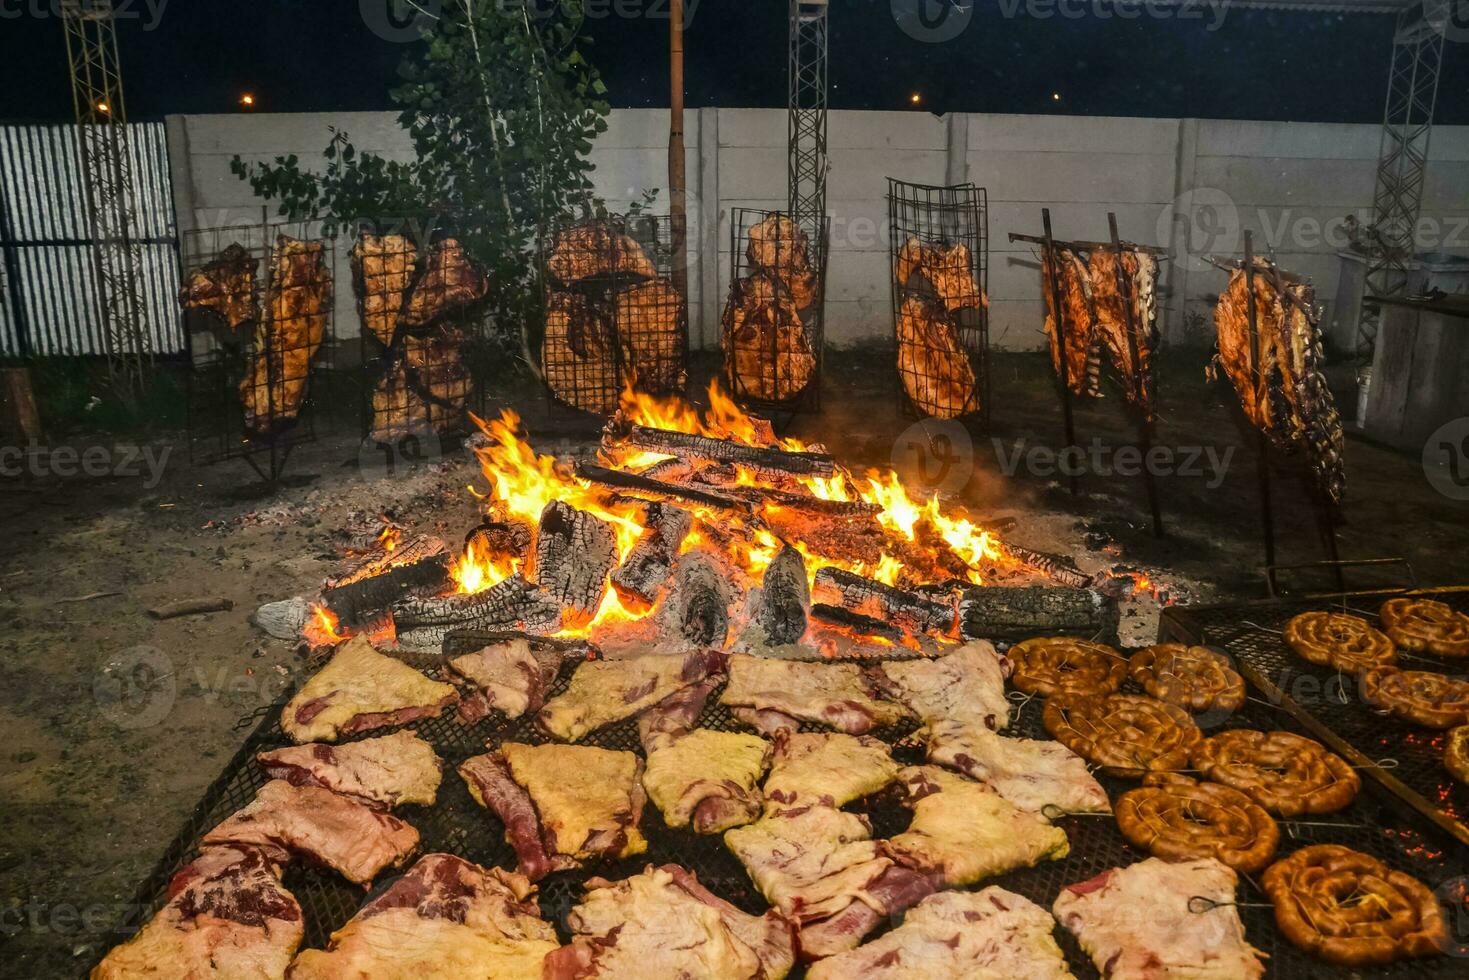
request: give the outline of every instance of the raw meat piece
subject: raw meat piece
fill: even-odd
[[[660,736],[682,735],[692,731],[714,689],[725,681],[725,674],[721,671],[709,675],[704,680],[679,690],[645,711],[638,718],[639,739],[645,750],[651,753]]]
[[[735,706],[730,708],[731,715],[738,721],[768,736],[774,737],[782,731],[797,731],[801,723],[798,719],[774,710]]]
[[[915,813],[908,830],[883,843],[885,848],[900,863],[925,873],[941,875],[945,886],[959,887],[1047,860],[1060,860],[1070,852],[1065,832],[1040,818],[1015,807],[990,788],[935,766],[907,767],[898,774],[906,792],[905,802]]]
[[[1120,258],[1128,295],[1124,296],[1119,290],[1117,282],[1118,254],[1108,249],[1095,249],[1089,259],[1096,338],[1107,350],[1120,376],[1127,399],[1141,408],[1151,417],[1154,397],[1151,358],[1157,339],[1156,324],[1156,280],[1159,268],[1156,258],[1144,252],[1125,250]],[[1132,350],[1128,337],[1126,307],[1131,302],[1138,363],[1133,363]]]
[[[859,666],[851,664],[822,664],[764,658],[743,654],[730,654],[729,659],[729,681],[721,696],[721,703],[736,708],[770,709],[793,718],[825,724],[849,734],[861,734],[899,722],[907,713],[901,706],[875,698],[873,678]]]
[[[405,804],[433,805],[442,776],[442,762],[428,743],[411,731],[400,731],[392,734],[336,746],[319,743],[284,748],[258,754],[257,759],[272,779],[284,779],[296,786],[317,786],[387,807]]]
[[[692,825],[697,833],[710,834],[751,822],[759,816],[762,802],[757,786],[770,761],[772,747],[764,739],[744,734],[698,729],[682,735],[653,733],[644,743],[648,758],[642,781],[650,799],[662,811],[666,825],[677,828]]]
[[[423,271],[414,287],[401,317],[400,324],[404,329],[416,329],[427,325],[446,314],[458,311],[484,298],[489,292],[489,281],[483,271],[468,257],[460,243],[456,239],[446,238],[432,245],[423,264]]]
[[[951,322],[941,303],[928,301],[918,296],[908,296],[901,303],[897,321],[897,367],[904,389],[919,411],[936,418],[954,418],[979,410],[979,395],[968,353],[961,343],[957,327]]]
[[[237,243],[232,243],[221,252],[217,258],[191,273],[180,290],[179,301],[183,309],[205,309],[217,314],[230,331],[238,332],[255,322],[259,315],[256,288],[258,261]]]
[[[927,726],[943,721],[977,724],[1001,732],[1009,725],[1009,702],[1004,689],[1010,663],[999,655],[988,641],[978,639],[938,659],[887,662],[879,665],[886,682],[882,692],[906,706]]]
[[[1065,813],[1110,812],[1110,804],[1106,793],[1087,768],[1085,761],[1058,742],[1005,737],[982,725],[940,721],[929,726],[927,756],[930,762],[952,768],[992,788],[1014,806],[1036,814],[1052,806]]]
[[[594,277],[621,277],[652,278],[658,273],[639,243],[622,232],[614,222],[602,218],[584,222],[563,230],[557,234],[547,261],[548,271],[560,282],[568,284]]]
[[[524,638],[489,645],[475,652],[457,657],[449,662],[449,668],[476,688],[476,693],[460,700],[459,713],[466,721],[473,722],[483,717],[491,710],[498,710],[511,719],[539,710],[545,702],[545,697],[569,653],[551,648],[534,649]]]
[[[351,255],[351,267],[359,314],[363,325],[385,348],[392,346],[406,295],[416,269],[417,249],[407,237],[395,234],[382,235],[364,234],[355,242]]]
[[[630,373],[630,381],[640,390],[659,392],[682,391],[686,384],[685,352],[686,312],[683,300],[665,278],[629,285],[617,291],[612,298],[612,325],[621,345],[623,360]]]
[[[760,294],[770,295],[769,284],[759,275],[734,280],[722,318],[722,344],[725,356],[725,368],[732,391],[746,396],[768,400],[783,400],[792,398],[804,391],[816,368],[816,360],[796,305],[784,291],[769,299],[762,299]]]
[[[799,926],[799,944],[803,958],[812,959],[851,949],[885,917],[905,909],[933,891],[938,883],[934,877],[897,866],[871,838],[871,826],[864,817],[825,806],[808,806],[769,813],[758,822],[725,832],[725,845],[737,856],[766,900]]]
[[[260,435],[296,419],[305,400],[310,364],[322,342],[332,299],[332,275],[324,260],[324,243],[299,241],[282,235],[278,237],[272,256],[264,322],[257,323],[252,356],[239,388],[245,411],[245,429],[250,433]]]
[[[523,876],[496,868],[486,869],[449,854],[425,854],[403,877],[359,910],[332,938],[327,950],[304,950],[291,966],[291,980],[339,980],[370,977],[374,980],[456,980],[469,977],[502,980],[541,980],[543,959],[558,947],[554,929],[540,918],[533,887]]]
[[[694,875],[674,865],[666,865],[620,881],[590,879],[583,902],[571,910],[568,922],[575,935],[572,943],[547,957],[545,980],[580,980],[584,978],[683,977],[700,980],[781,980],[795,963],[794,936],[790,923],[773,910],[758,918],[742,912],[701,886]]]
[[[793,733],[784,731],[776,736],[770,774],[763,788],[767,810],[814,804],[840,807],[852,801],[878,792],[896,779],[900,767],[892,758],[885,743],[869,736],[856,736],[839,733]]]
[[[1109,870],[1090,880],[1063,888],[1053,904],[1053,913],[1061,925],[1073,933],[1104,976],[1117,980],[1162,980],[1179,976],[1199,980],[1254,980],[1265,975],[1259,952],[1247,944],[1235,905],[1236,873],[1212,857],[1175,864],[1151,857],[1128,867]],[[1193,911],[1190,906],[1202,906],[1206,911]]]
[[[1091,380],[1088,365],[1096,344],[1092,280],[1086,263],[1076,253],[1056,247],[1057,267],[1055,274],[1058,279],[1062,306],[1061,314],[1065,329],[1065,367],[1061,362],[1061,338],[1057,331],[1057,324],[1050,284],[1052,272],[1050,255],[1042,250],[1042,286],[1047,312],[1045,328],[1049,341],[1054,371],[1075,394],[1099,394],[1097,384]]]
[[[857,949],[819,961],[807,973],[808,980],[933,980],[952,977],[1039,980],[1074,980],[1062,952],[1051,934],[1056,923],[1049,912],[1023,897],[996,885],[974,892],[943,892],[930,896],[908,911],[901,925],[880,938]]]
[[[138,980],[152,978],[172,980],[210,980],[223,977],[244,980],[281,980],[305,932],[301,910],[294,897],[281,886],[278,864],[262,850],[245,847],[209,847],[171,879],[167,903],[131,940],[113,949],[90,974],[91,980]]]
[[[261,848],[283,864],[295,853],[335,869],[350,881],[366,887],[383,868],[400,866],[419,845],[419,833],[405,822],[351,798],[314,786],[297,787],[279,778],[265,784],[250,803],[203,836],[200,846],[229,845]]]
[[[476,801],[498,815],[505,829],[504,837],[516,852],[519,871],[531,881],[538,881],[551,871],[572,869],[578,864],[568,857],[551,854],[544,837],[539,816],[527,791],[514,781],[507,763],[498,752],[470,757],[459,766],[458,771]]]
[[[363,633],[346,642],[320,670],[307,681],[282,710],[281,727],[295,742],[334,741],[339,737],[378,728],[402,725],[418,719],[435,717],[457,700],[457,693],[452,685],[433,681],[402,662],[377,652]]]
[[[648,654],[624,660],[589,661],[578,666],[566,692],[547,702],[537,715],[541,728],[560,739],[574,742],[591,731],[632,716],[661,702],[672,693],[702,681],[723,667],[724,654],[709,649],[685,655]]]
[[[558,291],[550,293],[547,303],[545,331],[541,357],[542,370],[553,395],[570,406],[586,411],[607,414],[616,410],[622,387],[619,380],[617,342],[611,326],[583,295]]]

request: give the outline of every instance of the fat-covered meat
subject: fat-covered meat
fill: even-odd
[[[821,664],[758,657],[744,654],[732,654],[729,658],[729,681],[721,695],[721,703],[731,707],[775,711],[792,718],[820,723],[850,734],[864,734],[874,729],[894,724],[907,715],[905,709],[894,703],[877,699],[874,695],[875,682],[861,667],[851,664]]]
[[[501,712],[511,719],[539,710],[545,704],[545,697],[568,654],[560,650],[549,648],[535,649],[523,638],[489,645],[475,652],[454,658],[448,663],[451,669],[475,688],[475,692],[461,700],[458,713],[469,722],[477,721],[493,709]]]
[[[402,662],[377,652],[363,633],[346,642],[320,670],[307,681],[282,710],[281,727],[295,742],[334,741],[343,735],[404,724],[423,718],[435,717],[458,699],[454,686],[433,681]]]
[[[253,801],[203,836],[201,846],[228,845],[262,848],[284,863],[293,854],[333,868],[350,881],[366,886],[384,868],[400,866],[419,845],[419,833],[405,822],[351,798],[314,786],[296,786],[279,779],[264,784]]]
[[[271,855],[255,847],[209,847],[173,877],[166,904],[131,940],[113,949],[91,973],[91,980],[210,980],[227,977],[242,980],[281,980],[305,930],[301,910],[294,897],[281,886],[278,865]]]
[[[1257,951],[1248,944],[1235,905],[1236,873],[1213,857],[1177,863],[1151,858],[1127,867],[1109,870],[1090,880],[1064,887],[1053,903],[1053,912],[1061,925],[1074,934],[1103,975],[1114,980],[1162,980],[1185,977],[1195,980],[1255,980],[1265,974]],[[1207,907],[1207,911],[1191,911],[1190,902]]]
[[[775,809],[812,804],[840,807],[852,801],[880,791],[895,780],[900,767],[892,758],[886,744],[869,736],[855,736],[842,733],[795,733],[784,731],[776,736],[770,774],[763,787],[767,808]]]
[[[958,771],[992,788],[1011,804],[1023,810],[1039,813],[1051,806],[1068,813],[1111,811],[1106,793],[1087,768],[1085,761],[1058,742],[1007,737],[998,734],[981,725],[938,721],[928,728],[927,757],[929,761]]]
[[[648,755],[642,782],[651,801],[662,811],[666,825],[677,828],[692,826],[697,833],[715,834],[756,819],[762,810],[758,784],[770,761],[771,745],[763,739],[746,734],[697,729],[684,734],[655,734],[643,742]]]
[[[988,641],[978,639],[943,657],[931,660],[895,661],[882,664],[880,669],[886,680],[883,691],[909,708],[927,726],[943,721],[979,724],[994,730],[1004,730],[1009,725],[1009,706],[1004,684],[1010,666]]]
[[[442,775],[442,762],[427,742],[412,732],[400,731],[392,734],[337,746],[315,743],[260,753],[257,758],[271,779],[284,779],[293,784],[317,786],[388,807],[404,803],[430,805],[434,803]]]
[[[1045,323],[1054,369],[1057,375],[1076,394],[1094,391],[1095,384],[1089,371],[1089,364],[1096,341],[1091,278],[1086,262],[1075,253],[1061,248],[1055,248],[1057,259],[1053,273],[1050,254],[1042,252],[1042,287],[1047,312]],[[1061,317],[1058,325],[1051,284],[1053,274],[1059,287],[1061,303]],[[1060,330],[1064,326],[1064,366],[1062,356],[1063,338]]]
[[[559,739],[574,741],[594,730],[637,714],[657,704],[675,692],[700,682],[722,669],[725,655],[713,649],[686,654],[648,654],[623,660],[590,661],[578,667],[565,693],[548,701],[537,715],[541,727]]]
[[[500,753],[489,753],[472,757],[461,763],[458,770],[475,800],[498,816],[504,828],[504,837],[516,853],[519,871],[531,881],[537,881],[552,871],[576,868],[576,862],[568,857],[551,853],[544,839],[540,818],[528,792],[513,779],[508,764]]]
[[[498,869],[486,869],[451,854],[424,855],[405,875],[361,909],[346,925],[334,933],[327,950],[305,950],[291,966],[290,980],[341,980],[371,977],[375,980],[455,980],[472,977],[500,980],[541,980],[544,957],[558,947],[553,928],[540,919],[533,887],[523,876]]]
[[[1155,292],[1158,269],[1157,259],[1150,254],[1133,250],[1124,250],[1120,255],[1108,249],[1095,249],[1090,255],[1089,268],[1093,291],[1096,338],[1107,351],[1119,375],[1126,398],[1151,416],[1153,401],[1152,353],[1157,341]],[[1119,261],[1124,285],[1119,289],[1118,280]],[[1129,306],[1133,331],[1129,337],[1128,322]]]

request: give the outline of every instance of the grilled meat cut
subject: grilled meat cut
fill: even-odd
[[[458,239],[448,238],[432,244],[422,264],[422,272],[414,286],[401,316],[400,324],[403,328],[413,330],[429,325],[445,315],[457,312],[483,299],[489,292],[489,281],[483,270],[469,257]]]
[[[616,410],[620,393],[617,338],[609,322],[583,294],[554,290],[548,297],[541,360],[543,374],[554,396],[572,407],[586,411],[607,414]]]
[[[902,300],[897,319],[897,369],[905,391],[917,409],[934,418],[954,418],[979,410],[979,394],[969,355],[961,342],[958,329],[941,303],[910,295]]]
[[[939,875],[947,887],[959,887],[1047,860],[1060,860],[1070,852],[1065,832],[1041,819],[1012,805],[991,788],[933,766],[903,768],[898,777],[905,791],[904,803],[915,812],[908,830],[883,843],[897,861],[920,872]]]
[[[406,236],[394,234],[382,235],[362,234],[354,244],[351,255],[351,268],[359,315],[363,325],[386,349],[392,346],[406,297],[416,269],[417,249]]]
[[[976,281],[971,250],[962,242],[947,244],[931,244],[910,237],[898,253],[895,273],[896,283],[901,288],[916,292],[932,292],[942,303],[945,310],[951,312],[964,308],[988,308],[989,302]],[[913,280],[915,274],[922,277],[921,281]]]
[[[1073,933],[1104,976],[1118,980],[1162,980],[1176,976],[1204,980],[1254,980],[1265,975],[1259,952],[1248,944],[1235,905],[1236,873],[1213,857],[1177,863],[1150,858],[1124,868],[1111,869],[1090,880],[1064,887],[1053,903],[1053,913],[1062,926]],[[1208,911],[1192,910],[1201,903]]]
[[[839,807],[882,790],[896,779],[899,769],[885,743],[869,736],[856,736],[840,733],[795,733],[783,731],[776,735],[771,770],[763,788],[767,810],[814,804]]]
[[[519,860],[521,872],[534,881],[553,870],[565,870],[599,858],[623,858],[646,852],[647,843],[638,828],[646,798],[642,783],[643,759],[632,753],[585,746],[534,745],[506,742],[497,751],[466,760],[458,769],[476,800],[499,815]]]
[[[778,401],[792,398],[804,391],[815,371],[817,362],[797,306],[785,290],[770,290],[768,280],[759,274],[734,280],[722,317],[722,345],[725,357],[725,370],[731,390],[748,397]]]
[[[1120,377],[1127,399],[1151,416],[1154,397],[1151,357],[1156,343],[1156,284],[1158,265],[1156,258],[1144,252],[1124,249],[1120,257],[1125,293],[1118,287],[1119,254],[1107,249],[1092,250],[1088,262],[1092,288],[1095,338],[1107,351]],[[1128,306],[1132,313],[1133,339],[1129,341]],[[1137,351],[1136,362],[1131,354],[1134,343]]]
[[[1042,251],[1043,289],[1047,312],[1045,328],[1049,342],[1054,370],[1074,394],[1097,394],[1097,390],[1089,379],[1088,364],[1096,342],[1093,303],[1093,285],[1087,263],[1074,252],[1055,246],[1056,263],[1054,273],[1050,253]],[[1062,365],[1062,338],[1059,332],[1051,285],[1053,274],[1057,280],[1061,297],[1060,321],[1065,331],[1065,366]]]
[[[301,909],[292,895],[281,886],[278,863],[261,848],[223,846],[208,848],[176,874],[169,885],[167,902],[131,940],[113,949],[90,973],[91,980],[211,980],[218,977],[245,980],[281,980],[305,932]]]
[[[990,730],[987,726],[961,722],[935,721],[927,730],[927,760],[955,770],[989,787],[1017,808],[1037,814],[1052,806],[1066,813],[1111,811],[1106,792],[1092,776],[1084,760],[1056,741],[1005,737]]]
[[[217,315],[230,332],[240,332],[257,321],[259,313],[256,285],[259,262],[240,244],[232,243],[213,260],[191,273],[180,290],[179,299],[182,309],[206,309]]]
[[[365,635],[359,634],[342,645],[323,668],[310,678],[283,708],[280,727],[296,742],[334,741],[341,736],[438,716],[458,698],[454,686],[434,681],[400,661],[376,652]]]
[[[314,786],[295,786],[278,778],[265,784],[250,803],[203,836],[201,846],[232,845],[263,849],[281,864],[296,854],[332,868],[351,881],[366,887],[382,869],[400,866],[418,846],[419,834],[413,827],[390,815],[351,798]]]
[[[870,674],[854,664],[822,664],[764,658],[743,654],[730,654],[729,659],[729,681],[721,695],[720,702],[732,708],[777,712],[781,717],[825,724],[848,734],[865,734],[875,729],[895,724],[907,715],[900,705],[877,699],[873,693],[877,685]]]
[[[304,950],[291,966],[291,980],[341,980],[370,977],[374,980],[457,980],[470,977],[500,980],[541,980],[544,957],[559,947],[553,927],[539,918],[534,887],[523,876],[496,868],[486,869],[450,854],[438,853],[423,856],[395,883],[361,908],[332,938],[327,950]]]
[[[758,278],[774,281],[796,309],[805,309],[813,303],[819,286],[817,274],[812,267],[808,235],[784,214],[771,214],[749,229],[746,255],[759,272]]]
[[[551,686],[565,661],[571,654],[566,651],[550,647],[533,648],[528,640],[519,638],[488,645],[479,650],[450,660],[449,667],[475,689],[473,693],[460,699],[459,714],[467,722],[472,723],[484,717],[492,710],[501,711],[507,718],[516,719],[529,712],[539,711]]]
[[[567,741],[576,741],[591,731],[632,716],[659,703],[675,692],[700,682],[723,669],[724,655],[716,650],[703,650],[688,654],[647,654],[623,660],[590,661],[579,665],[565,693],[547,702],[537,715],[540,726],[555,737]]]
[[[545,980],[588,980],[592,978],[666,977],[705,980],[781,980],[796,962],[792,925],[774,910],[758,917],[745,913],[710,893],[693,874],[673,865],[664,865],[616,882],[596,878],[589,880],[582,903],[571,910],[568,923],[574,934],[573,942],[546,959]]]
[[[593,219],[562,230],[557,234],[547,259],[547,267],[552,276],[564,284],[572,284],[588,278],[605,277],[647,279],[657,276],[656,269],[639,243],[623,232],[616,222],[605,219]]]
[[[761,814],[761,799],[757,784],[771,762],[771,745],[763,739],[746,734],[697,729],[683,734],[652,733],[643,741],[648,756],[642,782],[648,796],[663,814],[667,826],[677,828],[692,826],[697,833],[712,834],[751,822]]]
[[[1056,922],[1048,911],[1023,897],[996,885],[974,892],[942,892],[926,898],[907,912],[900,926],[871,943],[815,963],[807,973],[808,980],[929,980],[933,978],[1024,978],[1028,980],[1074,980],[1062,952],[1051,934]]]
[[[938,659],[887,662],[880,665],[884,693],[909,708],[925,726],[945,722],[976,724],[1002,732],[1009,724],[1009,703],[1005,690],[1005,680],[1010,670],[1010,663],[999,655],[988,641],[977,639]]]
[[[429,744],[413,732],[400,731],[392,734],[336,746],[318,743],[283,748],[258,754],[257,759],[271,779],[283,779],[297,786],[316,786],[386,807],[407,804],[433,805],[442,776],[442,762]]]
[[[871,824],[863,816],[824,806],[811,806],[775,811],[753,824],[727,831],[725,841],[770,904],[798,925],[801,957],[812,960],[851,949],[886,917],[898,913],[934,891],[938,879],[897,865],[872,838]]]
[[[686,383],[685,353],[687,316],[684,301],[665,277],[621,287],[612,297],[612,327],[621,346],[623,362],[629,371],[631,380],[639,390],[656,392],[682,391]]]
[[[331,270],[324,261],[324,242],[306,242],[279,235],[272,255],[264,321],[257,324],[253,351],[239,388],[245,412],[245,428],[250,434],[263,435],[281,425],[294,422],[304,404],[311,363],[322,342],[331,305],[333,287]]]
[[[1259,356],[1251,349],[1248,312],[1249,280],[1244,269],[1235,270],[1214,311],[1219,347],[1209,372],[1212,378],[1221,370],[1232,382],[1248,420],[1283,450],[1304,450],[1316,486],[1332,503],[1339,503],[1345,484],[1342,423],[1323,373],[1324,359],[1319,328],[1320,313],[1312,284],[1287,278],[1272,264],[1257,259],[1253,277]]]

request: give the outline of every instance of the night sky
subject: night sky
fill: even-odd
[[[1195,19],[1097,17],[1089,0],[1067,0],[1081,16],[1061,16],[1054,0],[977,0],[963,32],[942,43],[921,42],[902,29],[891,10],[916,0],[832,0],[831,107],[910,109],[912,92],[921,93],[921,111],[972,111],[1375,122],[1381,120],[1393,22],[1390,16],[1232,10],[1194,9]],[[254,93],[260,111],[385,109],[404,45],[379,37],[369,23],[385,24],[384,0],[115,0],[124,14],[119,26],[129,117],[148,120],[172,113],[238,112],[241,93]],[[780,106],[785,104],[785,0],[685,0],[691,14],[686,39],[689,106]],[[49,12],[59,0],[0,0],[0,120],[65,121],[72,113],[61,24]],[[614,106],[666,106],[666,0],[587,0],[601,15],[589,22],[593,60],[604,74]],[[1469,42],[1447,44],[1436,122],[1469,124]],[[618,17],[613,4],[640,16]]]

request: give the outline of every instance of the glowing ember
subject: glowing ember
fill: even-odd
[[[349,637],[338,632],[339,619],[331,610],[318,602],[312,605],[311,617],[302,628],[302,635],[312,647],[335,645]]]
[[[378,540],[380,547],[387,552],[391,552],[395,550],[401,539],[401,531],[396,527],[389,525],[385,525],[379,535]]]

